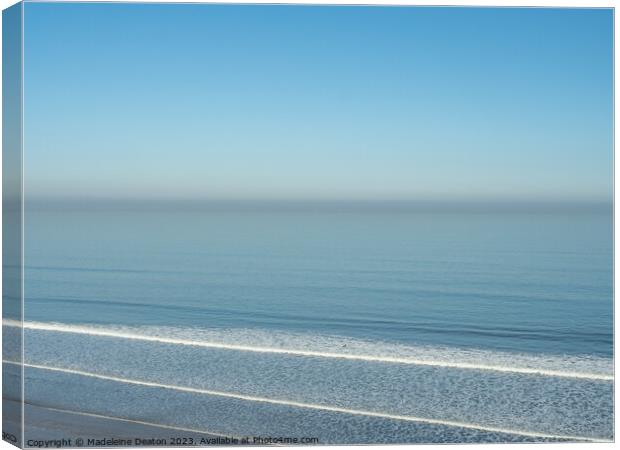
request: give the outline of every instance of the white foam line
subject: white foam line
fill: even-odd
[[[418,417],[344,408],[325,405],[267,398],[227,392],[163,384],[154,382],[128,379],[71,369],[24,363],[24,367],[71,374],[127,384],[164,389],[196,394],[215,396],[240,400],[301,408],[379,418],[463,428],[481,431],[501,433],[541,438],[597,442],[614,442],[599,438],[564,435],[558,435],[529,431],[515,430],[455,421]],[[4,363],[22,365],[18,362],[3,360]]]
[[[30,322],[24,322],[24,328],[34,330],[81,334],[103,337],[117,338],[169,344],[259,353],[279,354],[310,357],[365,361],[372,362],[415,365],[473,370],[498,372],[592,380],[613,381],[615,376],[606,374],[564,371],[522,367],[514,367],[456,362],[441,361],[402,357],[395,357],[313,351],[239,345],[151,336],[119,331],[109,331],[90,327]],[[5,319],[2,325],[21,327],[20,322]]]

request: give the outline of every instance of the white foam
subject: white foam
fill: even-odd
[[[27,330],[78,334],[108,338],[127,339],[164,344],[190,346],[234,351],[276,354],[304,357],[365,361],[375,363],[404,364],[445,368],[512,373],[517,374],[605,381],[614,381],[613,366],[611,359],[585,356],[545,356],[425,346],[410,346],[331,336],[316,336],[279,332],[264,332],[253,330],[225,330],[161,327],[111,327],[76,325],[58,323],[24,322],[23,326]],[[2,324],[11,327],[22,327],[21,322],[5,319]]]
[[[32,364],[24,364],[25,367],[94,378],[109,381],[196,394],[222,397],[245,401],[256,402],[346,414],[428,424],[463,428],[496,433],[501,433],[548,439],[597,442],[614,442],[602,438],[578,436],[549,434],[525,430],[517,430],[471,423],[412,416],[391,414],[373,411],[358,410],[319,404],[307,403],[269,398],[226,392],[180,386],[116,377],[78,370]],[[4,363],[20,365],[18,362],[3,360]]]

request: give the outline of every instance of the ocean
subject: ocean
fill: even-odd
[[[314,438],[320,443],[511,442],[613,439],[613,269],[611,213],[598,211],[514,212],[306,211],[76,211],[28,211],[25,220],[25,396],[30,404],[76,413],[125,419],[128,427],[132,422],[164,425],[181,437],[184,430],[204,431],[216,436]],[[5,320],[5,340],[17,334],[16,324]],[[17,367],[5,364],[5,376],[17,376]],[[32,436],[46,434],[34,426]]]

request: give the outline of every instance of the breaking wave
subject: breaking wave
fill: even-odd
[[[389,434],[395,442],[470,442],[520,440],[579,440],[602,441],[613,439],[613,360],[595,356],[531,354],[433,346],[417,346],[332,336],[245,329],[209,329],[142,326],[111,326],[26,322],[24,327],[27,400],[48,407],[151,423],[182,429],[209,430],[226,435],[277,433],[303,434],[321,428],[326,443],[378,443]],[[4,320],[3,332],[7,350],[21,335],[20,322]],[[6,360],[17,360],[21,355],[6,353]]]
[[[304,334],[237,329],[207,329],[145,326],[141,327],[82,325],[74,325],[57,323],[25,322],[24,329],[124,339],[158,343],[218,349],[243,352],[266,353],[318,358],[346,359],[380,363],[405,364],[450,368],[515,373],[521,374],[614,381],[612,359],[583,355],[533,355],[481,350],[460,349],[431,346],[413,346],[390,343],[367,341],[336,336],[311,336]],[[4,320],[4,326],[21,327],[20,321]]]

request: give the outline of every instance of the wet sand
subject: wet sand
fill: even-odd
[[[27,424],[25,439],[25,447],[51,448],[66,447],[127,447],[144,446],[148,447],[197,445],[204,446],[241,444],[234,441],[234,437],[194,430],[173,427],[145,422],[94,414],[63,410],[35,405],[25,404],[25,413]],[[19,430],[19,402],[4,399],[3,404],[5,415],[5,429]]]

